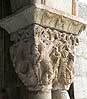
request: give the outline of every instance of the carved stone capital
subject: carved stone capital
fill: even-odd
[[[48,9],[47,7],[43,6],[34,6],[27,8],[22,10],[22,11],[17,13],[16,15],[12,15],[11,17],[4,19],[1,21],[0,22],[0,26],[4,28],[10,33],[11,41],[14,41],[14,43],[11,47],[10,49],[11,57],[15,70],[19,77],[25,85],[30,91],[32,90],[36,91],[38,90],[43,91],[47,91],[53,89],[53,90],[62,89],[69,89],[69,87],[73,80],[74,73],[74,69],[73,65],[74,61],[74,48],[79,42],[77,36],[81,31],[85,29],[85,24],[84,24],[73,17],[69,16],[57,11],[52,9]]]
[[[23,82],[28,88],[30,90],[48,90],[53,88],[53,90],[60,89],[68,89],[70,84],[72,83],[74,70],[73,64],[74,62],[74,46],[78,44],[78,40],[76,36],[72,34],[66,34],[68,33],[57,31],[59,30],[52,29],[35,24],[33,24],[29,26],[11,34],[11,40],[15,42],[14,43],[12,47],[10,48],[11,58],[13,62],[13,65],[20,78]]]

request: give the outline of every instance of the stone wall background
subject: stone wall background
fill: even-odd
[[[84,32],[83,31],[79,37],[79,42],[80,40],[79,45],[76,49],[76,55],[75,70],[75,78],[74,87],[75,99],[87,99],[87,26],[86,29]],[[78,16],[79,16],[85,20],[86,22],[87,18],[87,5],[80,2],[78,2]]]
[[[10,0],[12,8],[12,12],[14,12],[23,7],[23,6],[30,5],[31,5],[32,2],[34,2],[38,4],[44,3],[46,6],[56,9],[63,11],[67,13],[72,14],[72,0],[67,0],[67,3],[66,0]]]

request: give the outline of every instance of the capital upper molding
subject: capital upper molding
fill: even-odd
[[[17,31],[21,29],[22,28],[24,28],[32,24],[38,24],[44,27],[46,27],[56,29],[56,30],[65,32],[77,35],[85,29],[86,25],[86,23],[81,19],[77,17],[68,15],[61,11],[60,11],[53,9],[50,8],[44,5],[35,5],[30,7],[28,6],[26,7],[12,15],[5,18],[1,20],[0,21],[0,26],[5,29],[8,33],[12,33]]]

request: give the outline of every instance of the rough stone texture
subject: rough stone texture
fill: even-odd
[[[15,43],[11,48],[10,53],[11,51],[11,58],[13,62],[14,67],[20,78],[23,82],[29,89],[30,90],[48,90],[53,88],[54,90],[61,89],[69,89],[69,86],[72,82],[74,73],[73,69],[74,55],[74,46],[77,45],[78,45],[78,39],[72,34],[67,34],[63,32],[60,32],[54,29],[53,30],[49,28],[45,28],[41,26],[37,25],[32,25],[28,27],[20,30],[15,33],[11,33],[11,40]]]
[[[66,0],[9,0],[11,1],[11,5],[13,10],[13,12],[25,6],[26,5],[31,5],[32,3],[35,4],[43,4],[49,7],[59,10],[63,11],[67,13],[72,14],[72,0],[67,0],[67,3]]]
[[[85,19],[86,22],[87,20],[87,12],[86,14],[87,10],[87,4],[81,3],[79,1],[78,6],[78,16],[84,19]]]
[[[76,55],[75,70],[75,81],[74,85],[76,86],[74,86],[75,92],[75,99],[87,99],[87,27],[86,30],[84,32],[83,31],[79,37],[79,41],[80,41],[79,45],[76,50]],[[79,2],[78,11],[78,15],[86,20],[87,20],[87,5],[80,3]]]
[[[83,29],[84,31],[85,25],[84,26],[85,22],[82,20],[73,16],[68,15],[60,11],[58,11],[54,9],[49,8],[45,6],[40,6],[40,5],[36,7],[34,6],[32,6],[28,8],[24,9],[21,9],[23,10],[19,12],[21,13],[18,13],[7,18],[0,21],[0,25],[1,27],[6,29],[9,32],[7,33],[11,33],[17,31],[18,29],[26,27],[34,23],[36,23],[49,28],[52,28],[62,31],[74,34],[79,34]]]
[[[75,69],[75,85],[74,83],[75,87],[74,85],[75,91],[75,98],[78,99],[87,99],[87,33],[86,32],[87,30],[82,33],[84,35],[80,35],[80,44],[77,49],[76,52],[76,61],[75,66],[76,64]]]

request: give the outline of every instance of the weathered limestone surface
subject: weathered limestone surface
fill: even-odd
[[[75,87],[74,85],[75,93],[75,99],[87,99],[87,26],[86,29],[84,32],[83,31],[79,37],[79,42],[80,40],[79,45],[76,49],[76,55],[75,70],[75,83],[74,81],[75,85],[74,83]],[[86,14],[87,10],[87,5],[80,3],[79,2],[78,11],[78,15],[86,20],[87,20],[87,12]]]
[[[53,90],[58,90],[53,93],[57,94],[59,91],[58,96],[62,99],[65,97],[65,99],[69,99],[66,90],[68,90],[73,80],[74,74],[74,48],[79,42],[77,37],[81,31],[85,30],[85,25],[83,21],[79,21],[76,17],[70,16],[56,10],[50,9],[47,7],[42,5],[29,7],[23,9],[15,14],[7,18],[0,21],[0,26],[6,30],[10,34],[11,40],[15,43],[11,46],[10,51],[11,57],[15,70],[19,77],[22,81],[29,91],[42,92],[42,94],[35,93],[33,98],[37,97],[37,99],[41,97],[45,99],[47,99],[47,97],[43,94],[46,93],[51,99],[51,95],[50,91]],[[55,98],[55,94],[54,97],[52,98]]]
[[[13,61],[13,63],[17,73],[19,74],[19,76],[26,86],[29,87],[29,90],[46,90],[52,89],[52,85],[54,90],[61,89],[69,89],[69,85],[72,83],[73,75],[73,71],[74,53],[74,46],[78,44],[78,40],[75,35],[63,33],[53,29],[45,28],[41,26],[35,24],[23,29],[11,34],[11,40],[15,42],[15,43],[11,48],[11,57]]]
[[[12,15],[9,19],[9,17],[5,19],[3,19],[0,23],[0,25],[4,28],[10,33],[14,32],[20,29],[28,26],[34,23],[40,24],[41,25],[45,27],[57,29],[56,30],[62,31],[73,34],[77,34],[76,35],[80,33],[85,27],[86,26],[82,24],[84,23],[84,24],[86,23],[82,20],[76,17],[68,15],[60,11],[55,10],[42,5],[36,5],[38,6],[34,6],[24,9],[19,13],[15,14],[17,15]]]
[[[87,12],[86,14],[87,10],[87,4],[83,4],[85,3],[78,2],[78,16],[82,18],[86,21],[87,21]]]
[[[75,70],[75,82],[74,86],[75,92],[75,98],[78,99],[87,99],[87,35],[85,30],[82,34],[81,36],[80,34],[79,40],[79,42],[80,40],[79,45],[76,50],[76,55]]]

